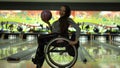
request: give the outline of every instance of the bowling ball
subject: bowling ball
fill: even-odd
[[[42,21],[47,22],[52,18],[52,13],[48,10],[43,10],[41,13],[41,17]]]

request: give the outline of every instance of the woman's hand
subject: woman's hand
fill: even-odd
[[[74,45],[78,43],[78,40],[74,40],[76,41],[70,41],[69,43],[70,45]]]

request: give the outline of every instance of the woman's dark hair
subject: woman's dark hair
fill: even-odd
[[[67,18],[68,19],[71,13],[71,10],[69,6],[65,5],[62,6],[65,7],[65,15],[59,18],[60,26],[60,30],[63,35],[64,32],[64,34],[68,33],[68,29],[69,25]]]

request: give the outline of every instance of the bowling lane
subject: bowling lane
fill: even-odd
[[[23,40],[18,38],[16,39],[9,40],[11,39],[9,39],[5,41],[5,42],[1,39],[3,42],[0,42],[0,59],[2,59],[9,56],[20,52],[31,48],[36,46],[37,44],[37,40],[32,38],[27,38],[29,39]]]
[[[95,40],[86,41],[86,40],[85,36],[84,38],[81,38],[81,45],[85,48],[88,53],[84,53],[85,51],[84,49],[83,52],[85,56],[88,60],[89,62],[90,60],[90,62],[94,60],[101,63],[106,62],[107,63],[112,62],[116,62],[116,63],[120,62],[120,46],[119,48],[120,44],[117,42],[118,43],[115,42],[111,43],[110,41],[106,41],[104,37],[100,38],[98,38]]]

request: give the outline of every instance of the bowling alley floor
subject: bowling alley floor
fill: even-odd
[[[114,42],[99,40],[95,40],[87,41],[86,39],[82,39],[82,41],[80,38],[80,44],[82,46],[78,49],[78,53],[81,49],[83,52],[83,54],[79,53],[78,54],[78,59],[74,66],[72,67],[75,68],[120,68],[120,42],[116,42],[115,40]],[[14,61],[7,61],[5,58],[7,57],[15,54],[26,50],[31,49],[38,46],[37,45],[36,39],[32,40],[22,40],[18,39],[12,40],[6,40],[0,39],[1,43],[0,41],[0,60],[1,58],[0,63],[0,68],[35,68],[35,65],[31,62],[31,58],[35,55],[35,49],[32,50],[34,51],[28,54],[29,57],[21,59],[22,60]],[[88,61],[85,65],[81,60],[81,55],[84,55],[87,59]],[[41,68],[50,68],[49,66],[46,62],[45,60],[43,67]]]
[[[85,64],[81,62],[77,61],[75,65],[74,64],[73,68],[120,68],[120,62],[115,61],[113,62],[114,61],[108,62],[103,62],[99,61],[93,62],[89,62]],[[30,61],[32,60],[23,60],[19,62],[15,61],[17,62],[14,61],[15,62],[10,61],[12,62],[9,62],[5,60],[1,60],[0,63],[0,68],[35,68],[35,65]],[[51,68],[47,65],[46,61],[43,66],[43,68]]]

